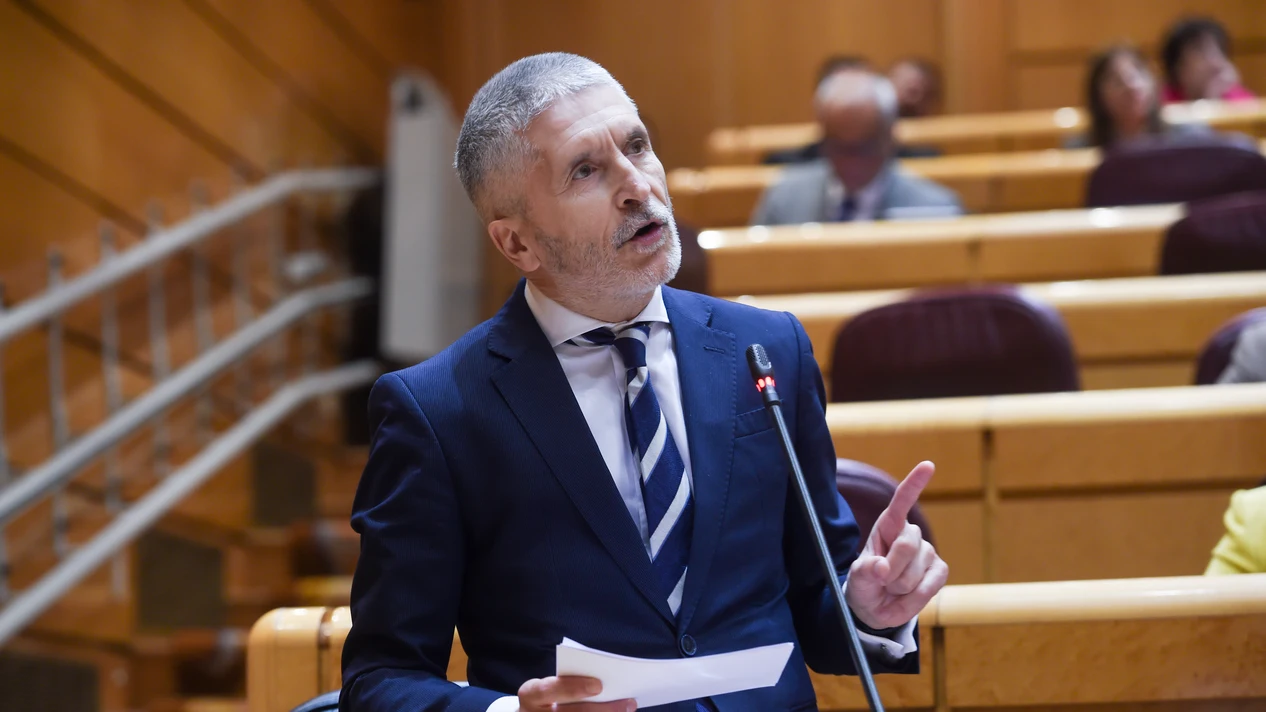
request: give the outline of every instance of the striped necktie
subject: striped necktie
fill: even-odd
[[[693,498],[683,459],[669,430],[652,385],[646,361],[646,344],[650,330],[651,322],[641,322],[619,327],[618,333],[604,326],[569,341],[580,346],[601,346],[614,345],[624,364],[626,381],[625,418],[629,440],[640,467],[640,482],[648,525],[649,539],[645,542],[656,578],[673,614],[677,614],[681,603],[689,556],[693,517]]]

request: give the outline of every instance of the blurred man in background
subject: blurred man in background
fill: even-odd
[[[751,224],[762,225],[879,220],[903,217],[955,216],[962,212],[958,197],[947,188],[901,170],[897,163],[897,146],[893,131],[898,117],[898,103],[895,89],[888,79],[869,71],[853,69],[836,72],[821,83],[814,107],[824,136],[821,146],[823,159],[789,168],[780,181],[765,192],[753,216]]]

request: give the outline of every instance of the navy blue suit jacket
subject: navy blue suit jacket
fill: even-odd
[[[789,641],[799,643],[777,686],[713,698],[719,710],[816,710],[814,693],[804,663],[823,673],[850,674],[853,666],[807,527],[795,501],[780,445],[748,372],[744,352],[749,343],[763,343],[774,365],[785,416],[842,580],[859,547],[857,524],[834,486],[835,454],[824,416],[824,390],[807,335],[794,317],[664,287],[664,299],[674,336],[694,487],[695,521],[681,612],[674,617],[656,587],[648,557],[552,348],[529,310],[521,285],[498,315],[424,363],[381,377],[371,394],[370,409],[376,432],[354,506],[353,527],[361,534],[361,554],[351,593],[353,626],[343,651],[343,709],[358,712],[482,711],[502,694],[514,694],[525,680],[555,674],[555,646],[565,636],[592,647],[634,656],[663,659],[683,656],[693,646],[700,656]],[[469,658],[467,689],[444,680],[455,625]],[[896,667],[916,671],[917,655],[909,655]],[[692,703],[656,708],[694,712]]]

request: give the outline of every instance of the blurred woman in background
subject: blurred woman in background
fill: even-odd
[[[1208,134],[1207,127],[1189,124],[1169,125],[1161,117],[1157,82],[1145,59],[1137,50],[1127,46],[1115,46],[1095,55],[1091,60],[1086,86],[1090,125],[1088,135],[1074,138],[1067,143],[1067,147],[1091,146],[1108,149],[1146,137],[1177,137]]]
[[[1238,71],[1230,60],[1230,38],[1221,24],[1210,18],[1184,18],[1171,27],[1162,41],[1161,58],[1166,77],[1163,99],[1167,103],[1193,101],[1207,99],[1235,101],[1255,98],[1253,94],[1241,85]]]

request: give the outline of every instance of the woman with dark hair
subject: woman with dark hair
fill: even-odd
[[[1126,46],[1116,46],[1099,53],[1091,59],[1086,87],[1087,104],[1090,122],[1088,135],[1068,141],[1067,146],[1092,146],[1106,149],[1144,137],[1155,136],[1180,136],[1206,133],[1208,128],[1198,125],[1168,125],[1161,118],[1156,81],[1145,59],[1133,48]]]
[[[1255,98],[1253,94],[1241,85],[1238,72],[1230,60],[1230,38],[1222,25],[1212,18],[1183,18],[1170,28],[1162,42],[1161,57],[1166,79],[1163,98],[1166,103],[1193,101],[1205,99],[1240,100]]]

